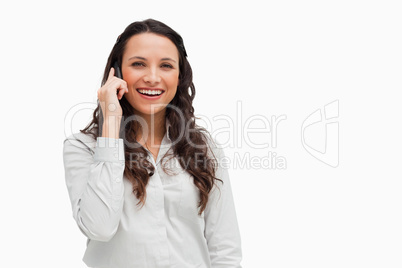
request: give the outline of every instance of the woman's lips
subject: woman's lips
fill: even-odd
[[[159,88],[137,88],[136,90],[143,98],[148,99],[153,99],[151,100],[159,99],[164,92],[164,90]]]

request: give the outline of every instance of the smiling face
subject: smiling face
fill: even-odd
[[[176,93],[179,80],[179,54],[175,45],[171,40],[164,36],[151,33],[142,33],[133,36],[128,40],[123,54],[121,67],[123,79],[127,82],[128,91],[124,96],[134,109],[137,114],[143,114],[147,115],[160,113],[165,111],[166,107],[174,97]]]

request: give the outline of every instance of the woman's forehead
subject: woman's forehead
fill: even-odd
[[[141,33],[133,36],[127,41],[125,49],[124,58],[128,59],[136,56],[139,57],[148,58],[152,57],[153,58],[157,57],[162,58],[171,58],[178,61],[179,57],[178,51],[176,45],[168,38],[162,35],[151,33]]]

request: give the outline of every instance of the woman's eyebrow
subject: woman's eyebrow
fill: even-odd
[[[133,59],[138,59],[146,61],[147,59],[143,57],[138,56],[135,56],[131,57],[127,60],[129,61]],[[176,63],[176,61],[174,59],[166,57],[167,58],[162,58],[161,61],[172,61]]]
[[[130,57],[128,60],[136,59],[140,59],[146,61],[146,58],[138,56],[132,56],[134,57]]]
[[[161,61],[172,61],[176,63],[176,61],[171,58],[162,58]]]

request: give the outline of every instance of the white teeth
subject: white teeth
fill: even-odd
[[[143,94],[152,95],[159,95],[163,92],[160,90],[147,90],[139,89],[138,91]]]

